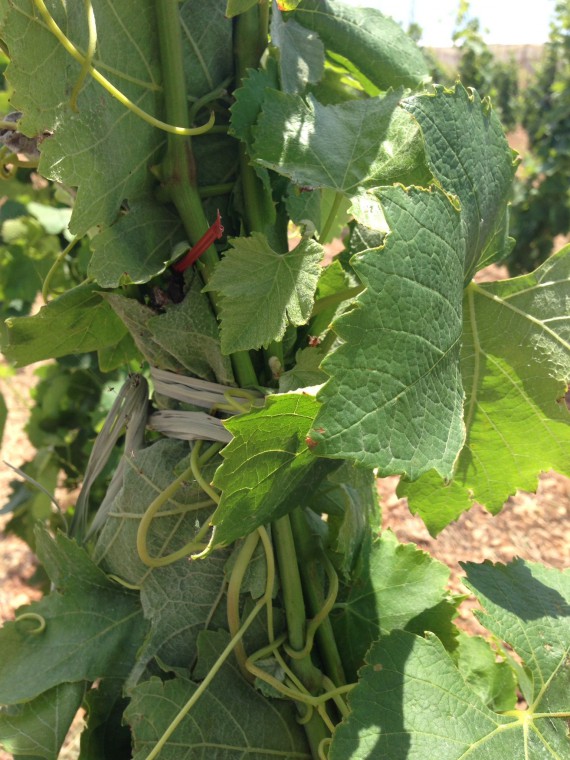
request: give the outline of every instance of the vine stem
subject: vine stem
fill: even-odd
[[[161,168],[162,179],[179,214],[190,242],[194,244],[201,238],[210,226],[204,213],[196,178],[196,174],[190,139],[177,134],[168,134],[167,154]],[[186,92],[178,0],[161,0],[156,6],[165,102],[166,118],[185,127],[189,124],[188,106]],[[239,385],[245,387],[258,385],[257,377],[248,352],[232,353],[232,362]],[[219,260],[215,246],[211,245],[198,260],[198,267],[206,284]],[[209,293],[216,314],[220,310],[214,293]]]

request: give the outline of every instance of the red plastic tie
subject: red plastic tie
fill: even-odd
[[[221,217],[218,209],[216,220],[206,232],[186,254],[184,257],[173,265],[173,269],[177,272],[182,273],[196,262],[201,255],[218,239],[222,237],[224,229],[221,223]]]

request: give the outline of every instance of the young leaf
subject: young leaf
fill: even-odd
[[[214,679],[188,715],[184,718],[160,753],[162,760],[179,760],[181,756],[207,756],[221,760],[234,760],[238,757],[248,756],[260,760],[270,760],[275,757],[308,760],[312,757],[307,745],[303,729],[297,722],[293,705],[282,700],[267,700],[242,678],[234,657],[230,655]],[[131,691],[132,700],[125,714],[134,736],[134,760],[143,760],[197,688],[197,684],[181,676],[165,682],[152,678]],[[229,636],[222,632],[202,631],[199,640],[199,670],[205,673],[211,668],[229,641]]]
[[[19,317],[6,320],[7,343],[3,349],[7,359],[18,367],[45,359],[98,350],[119,342],[126,333],[125,327],[98,290],[98,286],[93,284],[83,284],[73,288],[41,308],[37,315],[30,317]]]
[[[304,26],[317,32],[330,53],[350,70],[357,79],[361,79],[366,86],[366,79],[381,90],[402,86],[415,88],[430,78],[425,60],[419,48],[394,20],[383,15],[377,9],[352,7],[336,0],[302,0],[292,17]]]
[[[167,306],[164,313],[150,318],[147,324],[153,340],[167,351],[190,373],[204,379],[230,385],[235,383],[230,359],[221,353],[218,323],[207,296],[202,293],[202,281],[195,275],[181,303]]]
[[[54,539],[41,531],[37,535],[37,554],[57,589],[40,601],[18,611],[19,616],[29,613],[45,620],[45,629],[32,635],[31,631],[38,629],[39,619],[32,618],[6,623],[0,632],[0,646],[3,656],[0,662],[0,703],[11,704],[31,699],[59,684],[109,676],[126,678],[149,626],[144,622],[138,597],[114,583],[95,565],[84,550],[61,534]]]
[[[460,455],[452,481],[445,483],[433,473],[428,473],[415,483],[401,483],[399,493],[408,497],[411,510],[419,513],[432,533],[437,533],[476,501],[497,513],[508,498],[518,488],[530,491],[536,490],[539,472],[552,468],[569,475],[570,416],[564,402],[567,379],[570,375],[570,319],[566,305],[570,296],[570,247],[565,247],[533,273],[509,280],[469,286],[465,295],[462,371],[466,397],[465,406],[466,444]]]
[[[128,458],[123,489],[116,498],[94,550],[94,558],[107,571],[139,587],[145,616],[151,623],[150,633],[139,654],[133,681],[153,657],[158,656],[168,666],[189,667],[196,656],[196,637],[215,608],[224,582],[224,564],[227,558],[225,552],[218,552],[199,562],[191,562],[184,557],[163,567],[149,567],[141,561],[136,550],[138,528],[143,515],[150,504],[172,482],[183,466],[187,466],[188,446],[181,442],[164,439]],[[153,557],[165,556],[177,550],[195,537],[198,525],[207,520],[215,507],[192,479],[188,481],[158,512],[148,532],[147,551]],[[223,625],[224,617],[220,610],[212,619],[215,625]],[[212,468],[204,472],[206,479],[211,479]]]
[[[238,351],[268,346],[273,340],[282,340],[287,324],[302,325],[308,321],[312,309],[314,295],[321,270],[320,264],[324,251],[319,244],[311,240],[304,240],[293,250],[282,255],[273,251],[264,235],[254,232],[250,237],[231,239],[232,249],[226,253],[204,291],[218,291],[223,297],[221,304],[221,351],[226,354]]]
[[[170,261],[172,249],[177,241],[184,237],[177,219],[166,208],[147,201],[143,201],[134,205],[111,226],[95,237],[93,241],[93,254],[88,266],[88,273],[101,287],[114,288],[126,283],[144,283],[163,272]]]
[[[570,575],[519,561],[507,566],[467,565],[470,584],[489,612],[480,618],[510,643],[534,676],[528,708],[501,715],[490,710],[469,686],[438,639],[430,635],[425,639],[397,629],[373,645],[366,657],[366,665],[360,672],[360,681],[349,697],[350,714],[336,730],[329,754],[330,760],[362,760],[375,756],[404,757],[408,760],[423,760],[428,757],[443,760],[459,760],[468,756],[474,760],[503,760],[508,757],[535,760],[545,757],[562,758],[568,756],[569,746],[565,721],[570,715],[570,675],[566,665],[570,638]]]
[[[324,358],[324,352],[317,347],[308,347],[297,352],[295,366],[290,370],[282,374],[279,379],[279,389],[280,393],[286,393],[302,388],[319,385],[323,384],[327,379],[326,373],[320,369],[320,365]]]
[[[426,185],[432,176],[426,166],[423,142],[417,123],[398,105],[402,96],[402,91],[391,92],[384,97],[324,106],[311,97],[307,102],[297,95],[268,90],[263,101],[263,109],[254,132],[253,157],[259,165],[265,166],[289,177],[297,184],[302,186],[331,188],[352,197],[371,189],[394,183]]]
[[[278,518],[301,504],[329,471],[337,466],[329,462],[323,467],[314,464],[326,462],[311,456],[305,434],[312,421],[318,407],[316,400],[308,395],[286,394],[267,397],[265,407],[229,420],[225,425],[235,437],[222,453],[224,462],[215,475],[214,484],[222,490],[222,499],[211,520],[216,527],[216,544],[224,545],[252,532],[258,527]]]
[[[497,653],[486,639],[478,636],[470,636],[460,631],[458,638],[458,646],[454,656],[457,666],[466,682],[480,698],[487,707],[496,711],[501,712],[514,709],[517,701],[515,672],[507,660],[497,661]]]
[[[380,633],[387,634],[395,628],[403,628],[420,614],[444,601],[448,594],[445,587],[449,577],[449,570],[442,564],[434,560],[426,553],[419,550],[412,544],[400,544],[391,532],[384,532],[381,537],[362,550],[349,589],[347,597],[337,611],[331,615],[336,638],[346,671],[354,676],[364,660],[365,653],[371,642],[377,639]]]
[[[28,702],[0,709],[0,745],[15,756],[24,755],[47,760],[56,760],[69,728],[81,704],[85,690],[85,682],[63,683],[54,687]]]
[[[459,214],[442,192],[417,189],[387,188],[382,192],[382,204],[391,229],[384,247],[368,250],[353,261],[353,267],[367,289],[356,302],[356,307],[335,322],[334,328],[344,343],[324,362],[323,367],[332,377],[319,394],[324,404],[309,435],[317,443],[315,454],[337,458],[349,458],[369,467],[377,467],[381,475],[405,471],[411,479],[433,468],[450,477],[457,456],[464,442],[462,411],[463,393],[459,365],[462,319],[461,312],[464,251],[461,238]]]
[[[124,324],[132,337],[137,348],[152,366],[171,371],[184,372],[184,365],[171,354],[167,347],[163,346],[155,339],[149,327],[150,321],[156,317],[156,312],[149,307],[133,299],[114,293],[104,293],[103,297]]]
[[[465,281],[469,282],[474,271],[506,256],[511,248],[507,234],[508,226],[507,203],[510,197],[512,181],[516,170],[516,162],[507,142],[502,125],[488,102],[482,101],[475,91],[467,92],[461,84],[457,84],[452,92],[437,86],[435,95],[419,95],[406,100],[401,105],[417,119],[424,136],[428,165],[445,190],[457,196],[461,205],[461,217],[467,249],[465,259]]]
[[[316,33],[308,30],[293,20],[285,23],[279,9],[274,8],[271,23],[271,41],[279,50],[279,60],[281,87],[284,92],[302,93],[308,84],[318,82],[324,73],[325,54],[323,44]]]

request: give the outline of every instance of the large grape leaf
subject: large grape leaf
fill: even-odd
[[[448,595],[446,587],[450,572],[447,568],[411,544],[400,544],[391,532],[386,531],[361,552],[346,597],[331,616],[335,635],[347,674],[351,679],[362,664],[370,642],[375,641],[381,633],[386,634],[396,628],[403,628],[417,616],[444,601]]]
[[[217,604],[224,581],[224,564],[227,558],[226,552],[217,552],[206,559],[193,562],[184,557],[163,567],[150,568],[141,561],[136,550],[137,533],[141,518],[150,504],[188,465],[188,447],[185,443],[164,439],[128,458],[123,488],[113,504],[94,550],[93,557],[107,571],[139,587],[144,614],[151,621],[151,631],[139,655],[133,679],[137,677],[150,659],[156,655],[169,666],[189,667],[196,655],[196,637]],[[215,506],[190,478],[159,511],[149,530],[147,545],[150,556],[164,556],[175,551],[193,539],[199,524],[207,520]],[[214,625],[224,625],[224,615],[218,612],[213,618]],[[208,480],[212,476],[211,467],[203,473]]]
[[[149,628],[143,617],[138,596],[111,581],[93,562],[84,550],[61,534],[54,539],[41,530],[37,535],[36,551],[56,589],[40,601],[18,611],[19,616],[30,613],[45,619],[45,630],[32,634],[38,629],[39,619],[31,618],[6,623],[0,632],[0,703],[11,704],[31,699],[61,683],[95,679],[110,676],[126,678],[133,665],[137,652]]]
[[[267,397],[265,407],[231,419],[225,425],[235,437],[222,452],[223,464],[216,472],[214,483],[222,492],[221,501],[211,520],[216,527],[215,544],[225,545],[252,532],[258,527],[272,521],[304,503],[323,477],[339,465],[330,463],[320,466],[327,460],[319,460],[311,455],[306,434],[318,407],[316,400],[308,395],[285,394]]]
[[[298,185],[332,189],[352,197],[361,195],[367,190],[397,182],[422,185],[429,182],[431,175],[426,165],[423,142],[417,123],[398,105],[402,96],[402,91],[389,92],[386,96],[334,105],[323,105],[313,98],[306,101],[297,95],[267,89],[263,102],[263,110],[254,129],[255,139],[252,156],[259,165],[266,166],[290,178]]]
[[[453,92],[437,87],[434,95],[415,96],[403,102],[402,106],[416,118],[424,135],[428,165],[446,191],[457,196],[461,205],[461,220],[466,247],[465,264],[465,278],[468,283],[474,271],[506,256],[511,248],[508,236],[508,205],[516,164],[499,120],[488,101],[481,101],[476,91],[467,92],[461,84],[457,84]]]
[[[82,284],[68,291],[41,308],[37,315],[29,317],[19,317],[11,318],[6,321],[6,343],[3,347],[4,354],[16,367],[49,358],[55,358],[71,354],[93,351],[118,343],[126,333],[126,328],[110,306],[101,296],[96,285],[90,284]]]
[[[408,497],[411,510],[420,514],[431,532],[436,534],[475,502],[483,503],[491,512],[498,512],[506,500],[518,488],[531,491],[536,490],[539,473],[552,468],[569,475],[570,418],[564,399],[570,368],[570,247],[566,247],[542,264],[534,273],[504,281],[468,286],[464,301],[464,327],[461,363],[466,396],[465,407],[466,442],[452,479],[444,483],[435,473],[428,473],[414,483],[400,483],[399,493]]]
[[[353,459],[369,467],[378,467],[380,475],[406,472],[412,479],[435,467],[443,476],[450,476],[464,440],[462,413],[463,392],[459,367],[460,342],[462,329],[461,309],[464,248],[462,244],[459,214],[442,192],[417,189],[387,188],[382,195],[382,204],[392,232],[387,236],[385,246],[369,250],[352,260],[354,269],[367,288],[356,302],[356,307],[333,324],[343,343],[322,365],[332,377],[319,394],[324,404],[309,435],[315,443],[314,452],[324,456]]]
[[[206,690],[163,747],[160,754],[164,760],[178,760],[182,757],[206,756],[222,760],[235,760],[246,757],[256,760],[272,760],[277,757],[299,760],[310,760],[312,756],[307,745],[303,728],[297,723],[294,705],[286,701],[267,699],[243,679],[234,658],[230,655]],[[124,714],[131,727],[134,740],[134,760],[143,760],[197,688],[197,684],[180,676],[165,682],[153,677],[131,691],[131,703]],[[230,636],[222,632],[205,631],[200,634],[198,669],[204,674],[210,670],[228,642]]]
[[[433,469],[443,478],[450,479],[465,439],[462,405],[463,390],[459,362],[464,318],[461,313],[463,290],[459,282],[497,243],[497,229],[504,225],[507,189],[513,172],[512,156],[498,124],[484,103],[458,85],[454,91],[437,90],[435,95],[421,95],[406,103],[423,130],[429,164],[446,192],[450,189],[459,201],[437,194],[384,188],[379,196],[390,231],[384,247],[362,252],[351,261],[356,272],[367,288],[357,303],[357,308],[334,323],[334,328],[345,342],[323,365],[332,378],[319,395],[324,404],[311,435],[318,443],[318,455],[352,458],[369,466],[378,467],[381,474],[405,473],[411,481]],[[501,180],[480,191],[490,173],[497,173]],[[442,109],[445,119],[436,118],[433,109]],[[455,172],[447,162],[448,152],[454,159]]]
[[[355,7],[336,0],[301,0],[293,14],[293,18],[302,25],[318,33],[330,53],[346,66],[357,78],[367,80],[380,89],[402,86],[414,88],[429,79],[426,61],[420,50],[411,39],[393,19],[386,17],[376,9]]]
[[[324,251],[318,243],[308,239],[304,240],[294,249],[284,254],[276,253],[270,246],[264,234],[254,232],[249,238],[235,238],[230,241],[232,247],[223,257],[204,291],[218,291],[223,297],[221,301],[221,346],[224,354],[267,346],[274,340],[281,340],[288,324],[301,325],[307,322],[310,316],[317,284],[321,270],[320,263]]]
[[[49,760],[56,760],[69,728],[81,704],[85,690],[85,682],[65,683],[56,686],[28,702],[0,709],[0,745],[15,756],[22,755]]]
[[[570,573],[517,561],[508,566],[466,565],[469,583],[488,612],[479,617],[495,634],[509,642],[532,676],[525,692],[528,708],[499,714],[489,709],[467,683],[438,639],[430,634],[425,639],[397,629],[373,645],[366,657],[366,666],[359,672],[360,680],[349,698],[350,714],[336,730],[329,754],[330,760],[362,760],[373,757],[452,760],[484,760],[566,758],[570,752],[566,722],[570,716],[570,671],[568,664],[570,633]],[[523,678],[528,682],[525,672],[520,668]]]
[[[86,79],[78,98],[76,111],[70,105],[70,95],[80,76],[80,64],[67,53],[40,16],[32,0],[18,0],[10,5],[2,30],[3,39],[10,50],[9,80],[14,90],[11,103],[24,114],[20,127],[27,134],[53,133],[41,143],[40,173],[47,177],[78,188],[69,229],[78,236],[97,226],[102,229],[114,223],[125,200],[133,210],[141,203],[154,203],[153,190],[156,181],[149,169],[159,163],[165,146],[165,134],[130,111],[90,77]],[[94,66],[137,106],[158,119],[164,118],[162,87],[155,4],[149,0],[134,3],[93,0],[93,10],[98,30],[105,30],[98,35]],[[188,0],[179,6],[188,98],[193,102],[218,87],[233,73],[232,52],[232,23],[224,18],[225,0],[211,0],[206,4],[196,0]],[[115,280],[125,271],[137,282],[159,273],[164,266],[170,232],[163,227],[168,213],[155,211],[160,220],[147,239],[139,223],[133,217],[112,231],[114,259],[106,254],[109,235],[99,242],[92,272],[104,280]],[[56,22],[80,51],[85,51],[88,43],[88,25],[84,4],[51,2],[46,3]]]

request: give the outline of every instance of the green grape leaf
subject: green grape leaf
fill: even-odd
[[[279,50],[279,61],[281,88],[284,92],[302,93],[308,84],[318,82],[324,74],[325,55],[324,46],[316,33],[305,28],[292,19],[285,23],[281,13],[278,9],[274,9],[271,21],[271,41]]]
[[[333,610],[331,620],[346,671],[352,678],[363,662],[365,654],[371,642],[376,640],[380,634],[387,634],[395,628],[403,628],[421,613],[439,604],[446,599],[448,593],[445,587],[449,577],[449,569],[411,544],[400,544],[391,532],[385,531],[380,538],[373,541],[367,548],[363,549],[357,563],[347,595],[338,611]]]
[[[230,359],[221,352],[218,323],[207,296],[201,292],[203,287],[200,277],[195,275],[181,303],[167,306],[164,314],[150,318],[147,324],[154,342],[161,346],[190,373],[206,380],[216,381],[225,385],[231,385],[235,383]]]
[[[227,0],[227,4],[225,14],[229,18],[239,15],[245,12],[250,8],[257,4],[258,0]]]
[[[151,623],[150,633],[141,650],[131,678],[135,681],[149,661],[156,656],[170,667],[189,667],[196,656],[196,637],[216,607],[225,578],[224,567],[227,556],[225,552],[217,552],[204,560],[191,562],[184,556],[177,561],[162,567],[149,567],[142,562],[136,550],[138,529],[143,515],[149,506],[188,465],[188,445],[182,442],[163,439],[127,458],[123,487],[113,504],[93,552],[94,559],[107,571],[140,588],[141,600],[145,616]],[[159,511],[151,524],[147,538],[147,550],[152,557],[165,556],[181,548],[195,537],[198,525],[208,520],[215,506],[194,481],[190,478]],[[225,615],[218,608],[212,619],[213,625],[224,625]],[[213,470],[212,466],[203,472],[207,480],[211,478]]]
[[[53,131],[53,135],[43,141],[41,147],[40,174],[78,188],[70,228],[72,233],[81,235],[96,224],[112,224],[125,198],[131,201],[149,194],[153,183],[147,167],[158,162],[164,135],[129,111],[89,76],[79,95],[75,113],[70,106],[70,94],[79,77],[80,64],[73,60],[46,26],[31,0],[19,0],[11,6],[3,27],[3,36],[12,53],[7,75],[14,89],[13,106],[24,113],[20,129],[30,135]],[[99,3],[95,11],[97,27],[107,30],[97,41],[97,66],[123,93],[144,110],[160,117],[159,108],[160,73],[158,63],[154,8],[149,1],[120,7],[119,14],[114,6]],[[49,4],[56,22],[82,51],[86,49],[88,29],[84,6],[75,4],[60,6]],[[94,167],[105,167],[105,171],[94,171]]]
[[[314,466],[326,462],[312,457],[305,434],[319,406],[314,398],[307,395],[285,394],[267,397],[265,407],[237,417],[225,423],[235,438],[222,450],[223,464],[215,473],[214,484],[223,491],[221,500],[212,518],[215,529],[215,544],[225,545],[280,517],[299,505],[300,501],[313,491],[324,476],[338,465]]]
[[[467,564],[468,583],[488,612],[479,616],[482,622],[513,648],[531,674],[533,682],[527,695],[528,707],[501,715],[489,709],[466,681],[439,640],[430,634],[425,639],[398,629],[373,644],[366,656],[366,666],[359,672],[360,680],[349,697],[350,715],[336,728],[329,754],[331,760],[361,760],[372,757],[405,757],[409,760],[436,758],[443,760],[503,760],[510,757],[532,760],[567,757],[570,749],[566,721],[570,716],[570,671],[567,665],[570,634],[570,574],[518,561],[506,566]]]
[[[301,0],[292,17],[302,25],[318,33],[325,45],[328,53],[341,62],[358,79],[366,85],[370,82],[373,86],[382,90],[402,86],[414,88],[430,78],[424,56],[417,46],[395,21],[372,8],[359,8],[334,0]]]
[[[469,92],[459,83],[452,92],[437,86],[435,95],[415,96],[401,104],[418,122],[424,135],[428,165],[445,190],[457,196],[461,205],[461,218],[467,247],[465,261],[465,279],[468,283],[474,271],[506,256],[511,247],[508,241],[508,203],[516,165],[498,117],[486,101],[481,102],[479,95],[474,91]]]
[[[402,96],[402,91],[391,92],[384,97],[325,106],[311,97],[307,102],[297,95],[267,90],[263,102],[263,109],[254,131],[253,157],[256,162],[288,177],[298,185],[316,188],[329,188],[352,197],[360,195],[369,190],[394,183],[426,185],[432,176],[425,163],[423,140],[417,123],[398,105]]]
[[[143,201],[132,206],[127,213],[120,216],[116,222],[93,239],[93,254],[88,267],[88,274],[102,287],[111,288],[130,283],[144,283],[163,272],[171,261],[172,250],[175,244],[184,238],[184,234],[176,217],[165,208],[149,201]]]
[[[323,367],[332,377],[318,395],[324,404],[309,435],[316,443],[314,452],[323,456],[352,459],[368,467],[377,467],[381,476],[405,471],[411,479],[433,468],[449,477],[464,440],[462,410],[463,394],[459,366],[460,343],[462,328],[461,304],[462,300],[463,254],[459,214],[442,192],[396,188],[385,188],[382,194],[382,205],[391,230],[383,247],[368,250],[352,260],[353,268],[367,289],[356,302],[356,307],[335,322],[333,327],[344,343],[325,360]]]
[[[293,250],[284,254],[277,254],[270,246],[265,236],[254,232],[250,237],[230,239],[231,247],[217,267],[204,291],[218,291],[223,297],[221,304],[221,347],[224,354],[267,346],[273,341],[282,339],[288,324],[297,325],[305,324],[310,316],[318,279],[321,272],[320,262],[323,255],[323,248],[313,240],[304,240]]]
[[[125,327],[94,284],[83,284],[73,288],[41,308],[38,314],[30,317],[21,317],[11,318],[6,321],[7,344],[2,348],[8,360],[18,367],[48,358],[56,358],[70,354],[83,353],[98,350],[119,342],[127,332]]]
[[[0,745],[15,756],[26,755],[49,760],[56,760],[69,728],[81,704],[85,690],[85,682],[63,683],[52,688],[30,701],[0,709]]]
[[[279,389],[280,393],[285,393],[302,388],[319,385],[325,382],[327,378],[326,373],[320,369],[320,365],[326,354],[317,347],[308,347],[297,352],[295,366],[290,370],[281,374],[279,381]]]
[[[254,127],[264,107],[264,101],[268,90],[279,90],[279,83],[277,66],[271,57],[267,62],[266,68],[248,70],[247,75],[242,81],[242,85],[234,91],[235,102],[230,109],[231,117],[229,132],[247,145],[248,153],[252,151],[254,140]]]
[[[102,373],[108,373],[123,368],[133,361],[141,361],[142,357],[130,333],[127,332],[117,343],[98,350],[97,354],[99,367]]]
[[[137,348],[152,366],[167,370],[183,372],[184,368],[183,364],[171,354],[168,349],[155,340],[149,326],[151,320],[158,315],[149,307],[140,303],[134,299],[125,297],[116,293],[104,293],[104,298],[124,324],[132,337]]]
[[[470,636],[460,631],[458,638],[458,646],[453,658],[465,681],[479,697],[488,708],[500,712],[514,709],[517,701],[515,672],[508,661],[504,659],[497,661],[498,654],[487,640],[479,636]]]
[[[432,534],[436,534],[476,501],[496,513],[517,489],[536,491],[539,472],[553,469],[569,475],[570,416],[563,401],[567,382],[570,375],[570,318],[567,306],[570,295],[570,247],[567,246],[545,262],[533,273],[509,280],[468,286],[464,301],[464,327],[462,357],[463,384],[466,392],[465,408],[466,444],[461,453],[452,480],[444,483],[435,473],[428,473],[414,483],[401,482],[398,493],[408,497],[411,510],[420,514]]]
[[[380,528],[381,514],[379,506],[376,479],[372,471],[356,467],[352,462],[343,462],[340,467],[325,478],[313,496],[311,503],[311,508],[327,514],[328,542],[333,553],[332,558],[336,568],[346,577],[350,577],[360,553],[363,549],[371,531],[377,533]]]
[[[181,722],[159,754],[165,760],[178,760],[182,756],[190,757],[205,754],[218,760],[234,760],[238,757],[254,757],[258,760],[270,760],[278,756],[301,760],[310,760],[311,756],[302,726],[298,724],[294,707],[289,701],[266,699],[243,678],[231,654],[190,712]],[[134,740],[134,760],[143,760],[197,688],[197,684],[179,676],[165,682],[152,678],[132,689],[131,702],[125,713],[125,718],[131,727]],[[229,635],[223,632],[203,631],[199,638],[199,670],[208,672],[229,641]]]
[[[30,614],[45,619],[45,630],[32,634],[39,627],[39,619],[32,618],[6,623],[0,632],[0,645],[3,655],[0,665],[0,703],[11,704],[31,699],[59,684],[109,676],[125,678],[131,670],[138,650],[149,628],[144,620],[138,597],[110,580],[77,544],[59,533],[54,540],[45,532],[39,530],[37,534],[36,551],[56,589],[40,601],[17,611],[19,615]]]

